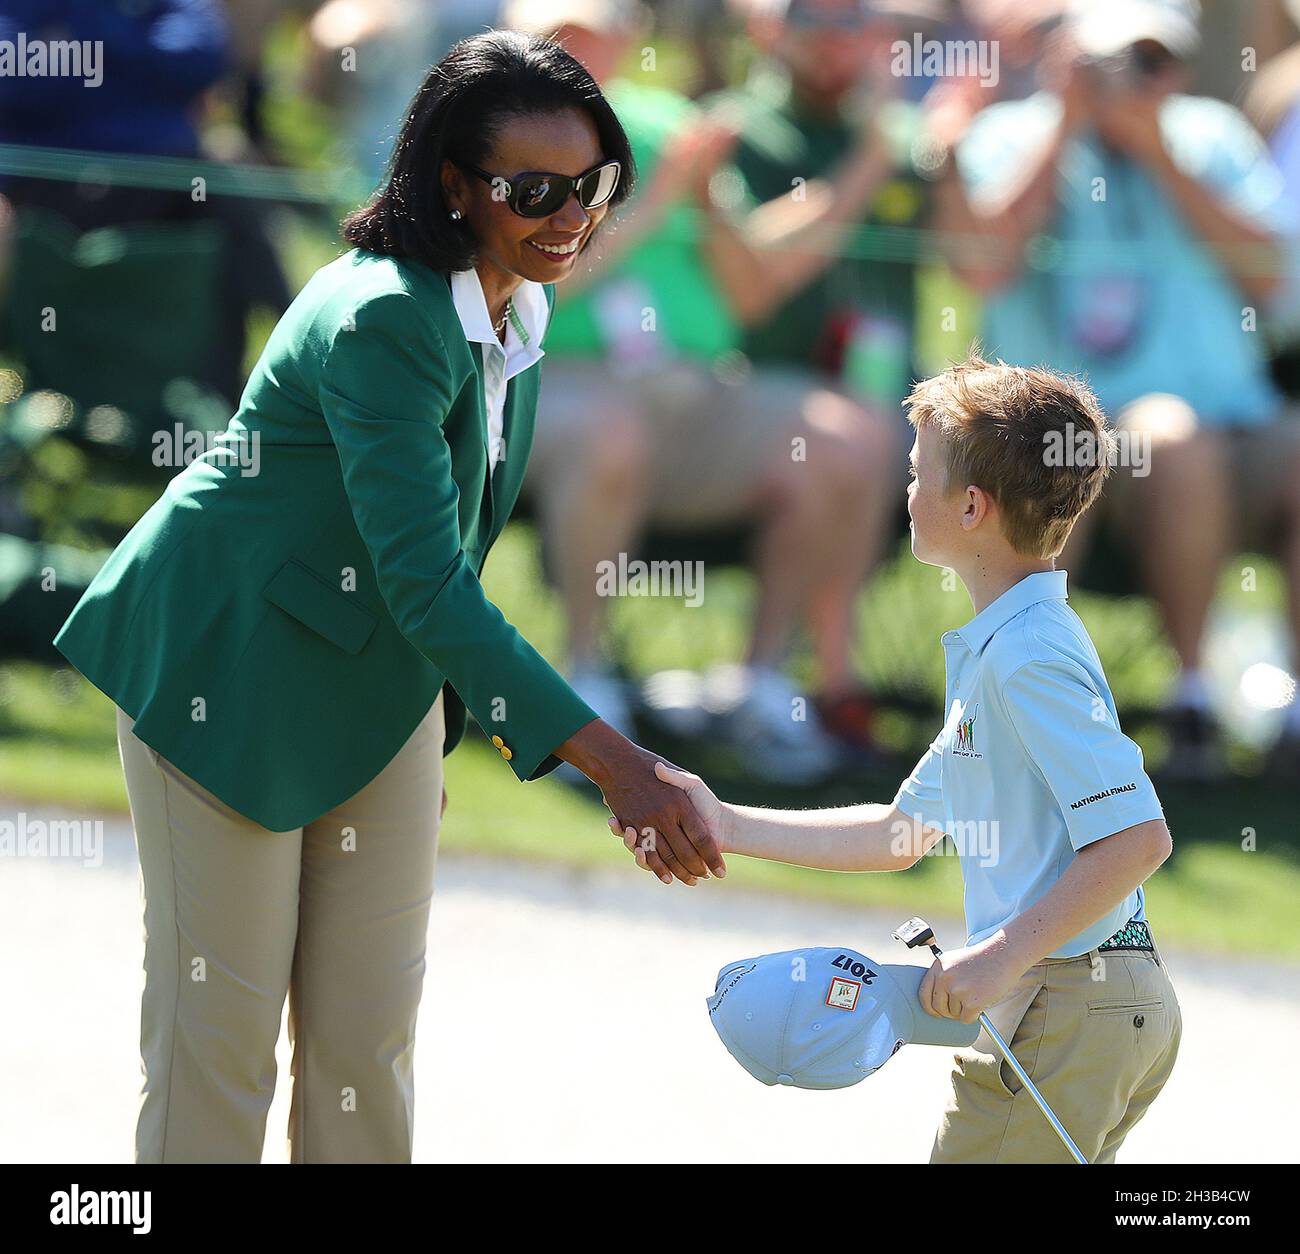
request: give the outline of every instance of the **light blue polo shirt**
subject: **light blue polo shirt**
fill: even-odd
[[[961,858],[968,945],[987,938],[1050,891],[1080,849],[1102,838],[1164,815],[1137,745],[1120,731],[1116,709],[1095,648],[1078,616],[1067,606],[1066,571],[1033,573],[1010,588],[961,628],[944,634],[947,718],[943,728],[894,799],[903,814],[948,832]],[[1103,918],[1052,953],[1052,957],[1076,957],[1104,942],[1132,918],[1145,918],[1141,886]]]

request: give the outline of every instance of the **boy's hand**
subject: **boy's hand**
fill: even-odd
[[[660,761],[656,764],[655,771],[658,778],[683,790],[694,808],[709,829],[714,835],[721,853],[727,852],[726,814],[724,806],[700,777]]]
[[[932,1014],[974,1024],[981,1013],[1004,998],[1024,973],[1019,960],[1009,953],[1001,933],[973,945],[948,951],[937,957],[923,979],[918,994],[919,1003]]]

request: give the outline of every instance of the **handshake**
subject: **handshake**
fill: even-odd
[[[674,877],[689,886],[708,876],[725,877],[724,807],[698,777],[668,765],[659,757],[633,744],[601,719],[584,727],[555,751],[557,755],[574,765],[597,784],[613,817],[608,821],[612,831],[621,837],[639,866],[654,873],[664,884],[671,884]]]

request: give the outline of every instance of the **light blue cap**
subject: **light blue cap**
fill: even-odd
[[[734,962],[722,968],[708,1003],[712,1023],[731,1054],[760,1082],[812,1089],[836,1089],[856,1084],[878,1069],[905,1043],[961,1047],[973,1045],[980,1027],[924,1012],[916,997],[927,967],[878,963],[848,948],[805,948]]]

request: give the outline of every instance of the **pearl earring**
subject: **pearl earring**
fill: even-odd
[[[454,222],[461,220],[463,216],[462,212],[457,208],[450,211],[448,215],[449,219]]]

